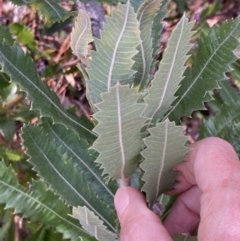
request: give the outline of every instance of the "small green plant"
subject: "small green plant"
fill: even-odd
[[[153,207],[163,193],[172,187],[177,174],[172,172],[172,168],[181,162],[188,149],[186,145],[187,137],[182,134],[184,128],[179,124],[181,116],[190,116],[194,110],[204,109],[203,102],[212,99],[211,91],[225,85],[223,84],[226,79],[225,73],[231,71],[231,66],[238,59],[233,51],[239,46],[240,22],[239,18],[225,22],[220,26],[215,26],[207,32],[202,32],[199,39],[196,53],[188,63],[194,24],[184,15],[173,30],[160,63],[156,63],[154,56],[160,52],[159,41],[163,26],[162,21],[166,14],[166,6],[169,0],[151,0],[139,1],[131,0],[123,4],[119,3],[108,18],[100,39],[92,37],[90,19],[84,11],[80,11],[73,28],[71,39],[71,45],[73,52],[81,61],[78,67],[85,79],[88,100],[94,112],[92,122],[65,110],[56,95],[40,78],[34,63],[28,54],[24,52],[18,44],[13,42],[11,36],[4,27],[0,25],[0,71],[7,74],[13,82],[19,85],[21,89],[27,93],[27,97],[31,102],[31,109],[40,112],[41,123],[35,125],[27,124],[23,127],[21,137],[30,162],[41,179],[32,181],[30,190],[20,185],[10,166],[6,166],[4,162],[0,162],[0,202],[6,204],[6,208],[14,208],[16,213],[23,213],[24,217],[39,221],[54,228],[66,238],[73,240],[94,240],[107,241],[118,239],[119,228],[113,202],[114,195],[118,186],[135,185],[145,193],[149,208]],[[88,52],[88,44],[93,41],[97,50]],[[202,136],[212,135],[206,125],[207,130],[203,130]],[[231,133],[235,133],[240,124],[235,124]],[[151,71],[157,65],[158,69],[153,77]],[[175,241],[187,238],[177,235]]]

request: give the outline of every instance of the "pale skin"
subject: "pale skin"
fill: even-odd
[[[186,157],[187,160],[173,170],[181,172],[177,179],[178,183],[174,187],[168,194],[180,194],[163,225],[159,218],[151,211],[147,208],[145,198],[139,191],[131,187],[123,187],[118,190],[115,197],[115,205],[121,226],[120,241],[172,241],[171,236],[175,233],[192,233],[198,226],[198,241],[233,241],[240,240],[240,163],[238,157],[233,148],[228,142],[218,138],[211,137],[194,143],[191,147],[193,148]]]

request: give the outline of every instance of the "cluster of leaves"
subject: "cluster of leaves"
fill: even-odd
[[[4,26],[0,25],[0,78],[4,80],[0,99],[4,105],[9,97],[20,92],[13,92],[14,88],[19,88],[27,94],[27,99],[31,101],[31,111],[27,110],[26,122],[34,116],[40,116],[39,125],[25,124],[21,135],[28,159],[34,170],[41,179],[34,176],[30,186],[20,185],[12,169],[6,162],[15,154],[20,159],[24,159],[23,154],[17,154],[5,149],[2,156],[5,162],[0,162],[0,202],[33,221],[40,221],[42,225],[35,226],[31,240],[55,240],[47,227],[52,227],[65,238],[73,240],[117,240],[118,226],[113,204],[113,198],[117,188],[116,180],[120,180],[121,185],[126,185],[137,180],[139,188],[146,193],[150,209],[161,195],[173,185],[176,174],[171,171],[173,166],[179,163],[188,149],[185,145],[187,138],[182,135],[183,127],[178,125],[180,117],[191,115],[193,111],[205,109],[203,102],[208,101],[219,113],[205,123],[201,131],[201,138],[208,136],[220,136],[230,141],[239,152],[237,132],[239,127],[237,108],[238,94],[227,80],[225,73],[234,69],[237,77],[237,58],[233,51],[239,46],[238,40],[240,19],[231,20],[202,32],[195,52],[190,59],[188,54],[192,46],[191,41],[195,38],[193,28],[194,24],[183,15],[171,34],[159,64],[153,57],[162,50],[158,44],[163,27],[162,21],[166,15],[167,0],[131,0],[117,6],[108,18],[100,39],[92,37],[90,19],[84,11],[80,11],[71,36],[71,45],[73,52],[81,62],[78,67],[85,79],[87,98],[94,113],[92,122],[65,109],[56,94],[41,80],[36,66],[28,53],[24,53],[21,47],[13,41],[12,36]],[[72,13],[61,12],[59,2],[53,1],[39,1],[33,0],[28,2],[29,6],[37,9],[50,20],[59,21],[71,17]],[[25,27],[13,23],[10,28],[20,42],[27,47],[29,51],[35,51],[36,47],[32,36]],[[1,114],[5,122],[1,127],[7,140],[13,139],[13,128],[7,124],[24,115],[16,109],[10,117],[5,105]],[[5,221],[2,238],[11,226],[11,222]],[[89,52],[88,44],[94,40],[96,51]],[[175,240],[190,240],[193,238],[176,235]],[[158,69],[154,75],[149,75],[157,64]],[[15,0],[15,4],[26,4],[26,1]],[[22,97],[19,105],[26,104]],[[211,91],[221,88],[218,94]],[[201,24],[196,24],[195,29],[200,28]],[[59,14],[59,19],[52,13]]]

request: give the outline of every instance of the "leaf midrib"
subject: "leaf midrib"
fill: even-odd
[[[40,90],[42,89],[39,89],[37,85],[34,84],[31,80],[15,67],[16,66],[12,64],[5,56],[3,52],[2,51],[2,56],[8,64],[18,72],[23,78],[27,79],[27,81],[43,95],[56,109],[68,119],[72,122],[76,124],[80,127],[87,131],[88,132],[92,135],[97,136],[96,134],[90,131],[85,127],[77,122],[73,119],[71,118],[64,112],[53,102],[52,101],[45,93]],[[28,90],[27,92],[29,93]]]
[[[170,112],[166,115],[165,119],[167,118],[178,105],[180,102],[186,95],[190,90],[192,87],[196,82],[203,72],[207,67],[209,63],[216,54],[217,51],[224,45],[227,40],[228,42],[228,39],[232,37],[232,34],[239,25],[239,22],[234,29],[231,31],[231,35],[230,33],[227,38],[225,38],[221,45],[219,45],[210,58],[206,62],[204,66],[201,70],[197,76],[191,84],[186,90],[184,94],[180,97],[179,101],[174,105]]]
[[[98,215],[101,219],[105,221],[113,231],[116,231],[114,227],[97,211],[93,208],[81,194],[67,181],[55,167],[48,158],[35,141],[35,140],[32,136],[30,132],[28,130],[28,134],[30,138],[31,138],[33,143],[35,143],[35,145],[45,158],[54,171],[69,187],[82,199],[84,203]],[[26,129],[25,130],[26,132]]]
[[[159,193],[159,191],[160,183],[163,171],[166,158],[166,153],[168,137],[168,126],[169,122],[167,120],[165,126],[164,136],[163,141],[164,139],[164,144],[162,154],[161,163],[159,172],[157,180],[156,190],[155,192],[155,196],[154,200],[157,200]]]
[[[49,124],[50,123],[46,122],[50,129],[51,129],[53,133],[60,142],[75,156],[91,173],[99,182],[107,191],[114,199],[114,195],[113,194],[102,181],[96,174],[95,176],[95,174],[92,170],[78,155],[63,141],[62,140],[59,136]]]
[[[84,234],[89,235],[86,231],[82,229],[78,226],[77,226],[71,222],[61,216],[49,207],[44,204],[38,200],[26,193],[18,189],[13,186],[9,185],[10,184],[3,182],[1,179],[0,182],[1,183],[9,188],[10,188],[19,193],[22,194],[22,195],[27,197],[35,202],[39,204],[51,212],[59,218],[65,222],[80,230],[80,231],[86,233]]]
[[[123,35],[124,31],[126,28],[128,17],[127,17],[129,13],[130,6],[130,2],[128,1],[126,5],[127,5],[125,17],[123,27],[122,29],[119,37],[114,48],[114,50],[112,60],[109,71],[107,83],[107,89],[109,93],[109,90],[111,86],[112,74],[115,61],[117,53],[117,50],[118,48]]]
[[[61,20],[61,16],[51,3],[46,0],[44,0],[54,11]]]
[[[151,117],[151,121],[153,119],[159,109],[160,109],[164,99],[167,89],[170,79],[172,75],[173,68],[175,64],[175,62],[177,58],[176,58],[180,44],[180,42],[182,38],[183,30],[184,30],[183,26],[185,26],[184,21],[181,28],[180,37],[179,35],[178,41],[176,47],[177,50],[174,53],[173,59],[171,65],[169,73],[167,77],[167,80],[166,80],[163,93],[160,99],[160,102],[158,106],[154,112]]]

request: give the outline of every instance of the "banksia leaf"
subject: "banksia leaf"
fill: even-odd
[[[92,60],[89,61],[90,65],[88,72],[90,80],[86,82],[89,88],[90,100],[93,104],[101,102],[101,98],[100,94],[109,91],[110,87],[115,86],[118,82],[121,84],[128,84],[135,71],[131,69],[134,62],[131,58],[137,53],[136,47],[140,44],[140,37],[139,24],[133,9],[129,1],[125,4],[118,4],[118,7],[112,12],[112,16],[107,18],[107,24],[105,24],[104,29],[101,33],[101,39],[95,39],[96,52],[91,52],[92,56]]]
[[[89,235],[86,231],[81,228],[77,222],[68,215],[70,211],[58,197],[51,192],[44,186],[42,182],[37,181],[33,181],[31,188],[28,192],[24,187],[19,184],[15,175],[11,169],[11,167],[6,167],[4,162],[0,162],[0,203],[5,203],[7,208],[14,208],[16,213],[23,213],[25,218],[29,218],[33,221],[40,221],[45,224],[54,228],[56,228],[57,232],[63,233],[64,238],[68,238],[74,241],[78,241],[80,236],[86,241],[95,241],[95,239]]]
[[[162,119],[165,113],[171,108],[171,104],[174,97],[174,94],[178,88],[180,82],[183,78],[183,73],[186,68],[185,63],[188,57],[187,53],[188,53],[191,47],[189,42],[194,32],[191,30],[193,26],[194,22],[189,22],[187,18],[184,15],[181,20],[173,31],[170,38],[168,42],[167,48],[163,54],[163,58],[159,64],[159,68],[154,77],[151,83],[151,87],[149,88],[147,97],[144,99],[147,104],[147,108],[144,112],[144,116],[151,117],[152,122],[156,123],[158,119]]]
[[[154,19],[152,27],[152,38],[153,58],[158,54],[160,50],[159,43],[161,38],[161,34],[163,29],[163,24],[162,22],[164,18],[166,15],[166,7],[168,4],[170,0],[163,0],[159,10],[158,10],[157,14]],[[153,62],[155,62],[154,60]]]
[[[206,121],[204,123],[200,130],[200,135],[199,139],[202,139],[207,137],[214,136],[219,137],[231,143],[238,155],[240,156],[240,137],[239,133],[240,129],[240,111],[239,113],[240,104],[239,102],[235,102],[230,105],[226,104],[223,105],[220,110],[216,115],[211,117]]]
[[[177,99],[172,104],[172,109],[167,115],[172,121],[183,116],[189,116],[195,110],[205,109],[202,100],[207,101],[204,97],[209,90],[219,88],[218,82],[227,79],[225,73],[231,71],[230,64],[236,61],[237,58],[233,51],[239,46],[238,38],[240,34],[240,18],[239,18],[225,22],[220,26],[213,26],[208,35],[203,32],[200,38],[198,50],[194,59],[192,68],[188,68],[185,74],[186,76],[181,83],[181,86],[176,93]]]
[[[234,105],[238,102],[240,98],[240,94],[238,92],[237,88],[235,88],[230,84],[229,80],[222,80],[224,81],[219,81],[219,85],[221,89],[219,89],[219,93],[221,98],[224,102],[226,104],[230,106],[230,105]]]
[[[109,206],[106,202],[98,198],[98,197],[91,187],[93,184],[89,185],[89,177],[86,182],[86,177],[90,173],[86,173],[86,169],[81,169],[75,162],[80,160],[72,160],[73,156],[66,153],[66,148],[62,147],[63,143],[59,146],[57,142],[43,130],[43,126],[36,126],[26,125],[23,129],[22,137],[24,141],[24,145],[27,149],[27,153],[30,157],[29,162],[34,165],[34,170],[38,172],[38,175],[42,177],[44,181],[46,181],[66,203],[73,206],[84,205],[97,214],[111,230],[115,231],[115,218],[116,218],[114,209]],[[78,148],[82,148],[86,150],[85,142],[80,140],[78,142]],[[85,162],[89,161],[86,158]]]
[[[83,228],[92,236],[96,238],[97,240],[102,241],[112,241],[117,240],[117,235],[114,233],[107,230],[103,223],[94,213],[84,206],[85,207],[79,207],[77,208],[73,207],[73,213],[72,217],[78,220]]]
[[[145,0],[138,10],[137,14],[137,18],[139,22],[140,26],[141,35],[140,35],[142,40],[140,44],[137,48],[138,52],[133,58],[135,62],[132,69],[136,70],[136,73],[133,78],[134,86],[137,86],[139,91],[143,90],[147,85],[149,81],[149,77],[150,69],[152,61],[152,50],[151,27],[153,23],[153,20],[160,6],[161,6],[162,0]]]
[[[83,63],[87,66],[88,66],[88,62],[87,57],[89,55],[88,50],[88,44],[93,41],[92,33],[91,28],[91,21],[89,17],[85,11],[81,10],[79,10],[79,14],[75,22],[74,27],[71,34],[71,47],[74,54],[78,57],[79,57],[82,62]]]
[[[138,163],[138,156],[142,148],[142,142],[140,132],[146,120],[146,118],[141,117],[145,104],[143,103],[136,103],[140,95],[134,93],[135,89],[129,89],[128,85],[122,86],[118,84],[115,86],[110,88],[110,92],[102,94],[103,102],[96,105],[99,110],[94,116],[98,123],[94,130],[99,136],[93,145],[93,148],[99,152],[99,156],[96,161],[96,162],[101,164],[104,172],[110,175],[110,177],[117,178],[124,180],[132,175]]]
[[[67,11],[62,7],[60,5],[58,2],[59,1],[51,0],[33,0],[35,1],[31,1],[31,6],[41,13],[46,19],[49,22],[57,22],[62,21],[66,19],[71,16],[71,13]],[[20,0],[16,0],[18,1]]]
[[[140,165],[144,172],[142,179],[145,183],[142,188],[143,191],[146,192],[147,199],[151,208],[155,202],[156,202],[160,194],[170,189],[173,185],[177,174],[172,171],[172,168],[177,165],[181,162],[188,149],[188,148],[183,145],[187,142],[187,137],[182,135],[183,128],[175,125],[175,123],[172,123],[167,120],[162,123],[158,123],[156,127],[149,128],[150,136],[145,139],[144,142],[147,148],[141,152],[142,156],[146,159]]]
[[[137,12],[137,10],[138,10],[140,6],[145,0],[130,0],[131,6],[133,7],[135,12]]]
[[[37,72],[36,67],[31,58],[28,54],[24,54],[22,49],[17,45],[10,46],[9,44],[4,41],[0,41],[0,66],[2,67],[2,71],[6,73],[10,76],[12,81],[20,85],[23,90],[28,94],[28,98],[32,101],[32,109],[40,111],[41,116],[45,116],[52,117],[55,122],[61,123],[76,130],[80,136],[90,141],[95,141],[96,135],[83,125],[78,117],[65,111],[59,100],[57,96],[40,78]]]
[[[102,171],[96,165],[94,162],[96,158],[97,154],[94,150],[88,150],[89,146],[84,139],[80,139],[78,135],[71,129],[67,129],[63,126],[59,124],[52,124],[49,118],[42,118],[42,124],[36,128],[42,128],[43,132],[47,133],[47,135],[51,140],[55,140],[55,144],[56,148],[61,146],[63,153],[68,153],[68,157],[71,159],[71,163],[75,165],[73,169],[79,169],[79,172],[83,174],[88,184],[91,188],[100,198],[104,200],[113,208],[114,199],[114,195],[117,189],[116,181],[110,181],[107,186],[102,177]],[[74,201],[76,197],[72,197]]]

